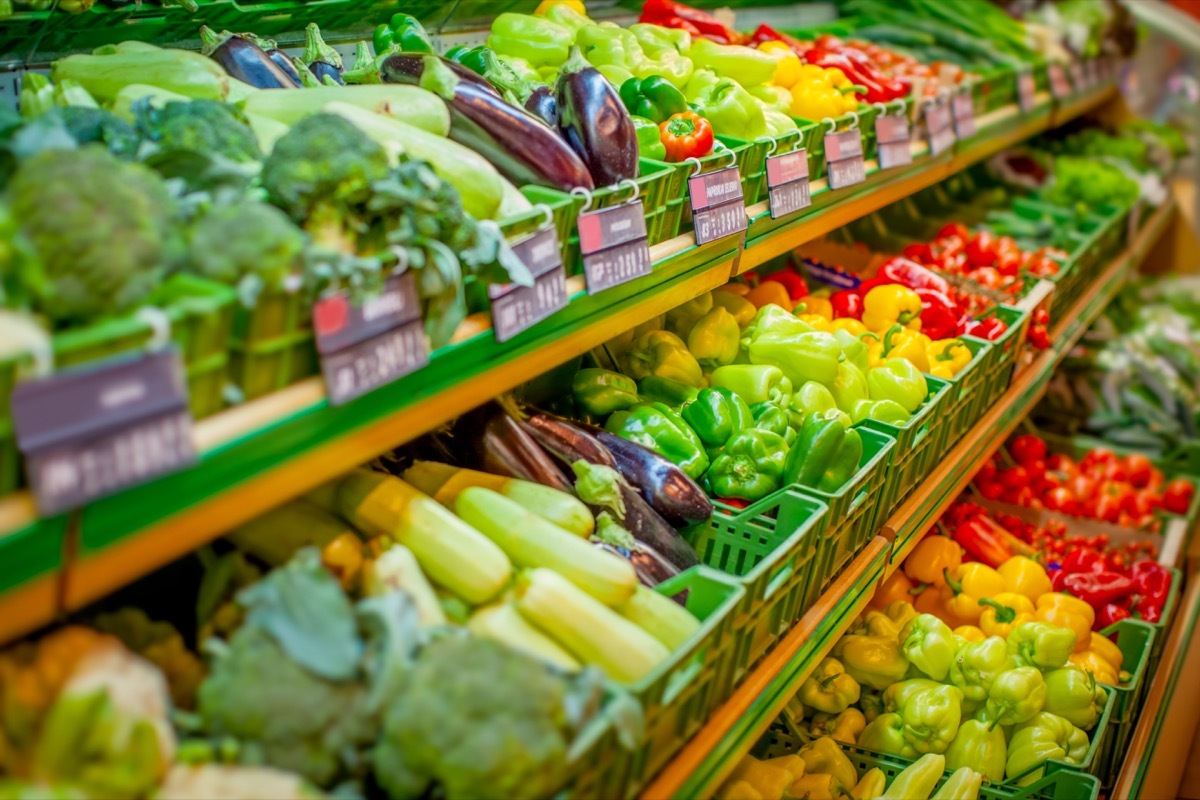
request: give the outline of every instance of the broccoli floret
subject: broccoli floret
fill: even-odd
[[[192,268],[196,273],[212,280],[231,285],[237,284],[247,276],[255,276],[260,287],[278,288],[286,277],[294,272],[305,244],[305,236],[282,211],[265,203],[249,200],[216,208],[203,216],[194,226],[190,239],[189,256]]]
[[[347,120],[332,114],[317,114],[302,120],[276,142],[272,152],[263,163],[261,181],[272,202],[309,230],[319,242],[347,252],[355,252],[357,208],[371,198],[371,184],[386,177],[389,171],[389,159],[386,151]]]
[[[100,147],[90,146],[77,150],[51,150],[34,155],[20,165],[8,187],[8,198],[12,214],[40,263],[35,280],[25,280],[22,288],[36,309],[58,324],[88,322],[104,316],[126,312],[140,304],[158,283],[164,267],[173,253],[171,199],[161,178],[143,166],[121,162]]]
[[[392,798],[420,797],[433,781],[441,785],[448,800],[488,797],[536,798],[550,795],[565,781],[568,749],[564,705],[567,688],[564,680],[530,658],[491,640],[456,636],[436,640],[421,651],[405,689],[387,710],[381,739],[374,751],[375,777]]]
[[[107,110],[98,108],[82,106],[68,106],[48,113],[60,116],[68,131],[79,145],[94,143],[103,144],[112,153],[122,159],[131,160],[135,157],[139,143],[137,131],[129,123]]]
[[[262,154],[258,141],[244,116],[232,106],[220,101],[208,100],[192,100],[188,102],[168,102],[159,109],[148,103],[139,105],[137,124],[142,136],[157,143],[164,151],[184,150],[197,153],[216,154],[235,163],[244,164],[261,160]]]

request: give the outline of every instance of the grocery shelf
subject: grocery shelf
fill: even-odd
[[[875,591],[876,580],[892,573],[928,528],[970,480],[977,468],[1000,444],[1041,398],[1057,365],[1107,305],[1165,231],[1177,208],[1171,199],[1149,218],[1133,242],[1106,266],[1079,301],[1050,332],[1054,346],[1040,354],[1014,380],[1007,392],[887,521],[880,533],[735,692],[642,795],[648,799],[710,796],[781,711],[796,689],[821,659],[810,652],[826,653],[851,621],[831,610],[849,606],[863,608]],[[880,575],[874,577],[869,566],[881,555],[887,560]]]
[[[1028,115],[1009,105],[978,118],[979,134],[936,159],[926,158],[910,169],[874,173],[863,186],[832,194],[815,182],[815,209],[766,236],[715,252],[710,262],[696,264],[646,290],[571,324],[555,328],[466,371],[441,371],[421,383],[419,376],[384,387],[343,407],[329,407],[320,378],[314,378],[196,423],[194,432],[199,461],[194,467],[93,503],[68,519],[41,521],[25,492],[0,500],[0,548],[11,537],[56,536],[61,543],[63,570],[26,575],[15,587],[0,594],[0,644],[107,594],[212,540],[223,532],[354,467],[442,425],[492,397],[517,386],[631,328],[727,281],[731,277],[938,181],[1005,148],[1109,101],[1116,91],[1110,86],[1090,91],[1055,114],[1047,96]],[[654,262],[669,264],[674,256],[696,258],[695,238],[689,232],[651,248]],[[581,278],[571,278],[570,291],[583,291]]]

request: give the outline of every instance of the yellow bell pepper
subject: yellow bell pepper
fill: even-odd
[[[562,4],[567,6],[578,13],[585,16],[587,14],[585,4],[580,0],[543,0],[536,8],[533,14],[540,15],[544,15],[554,6]]]
[[[843,796],[847,789],[840,784],[834,776],[827,774],[812,773],[805,775],[791,784],[786,791],[787,796],[805,798],[809,800],[834,800],[834,798]]]
[[[910,288],[897,284],[887,284],[872,288],[864,297],[862,321],[868,330],[882,335],[894,325],[898,324],[916,331],[920,331],[920,317],[922,310],[921,298]]]
[[[990,598],[982,598],[979,602],[986,606],[981,613],[978,626],[986,636],[998,636],[1005,639],[1013,628],[1025,622],[1034,620],[1035,607],[1032,601],[1024,595],[1011,592],[1002,592]]]
[[[813,329],[826,332],[830,332],[830,319],[819,314],[813,313],[803,313],[797,315],[797,318],[813,327]]]
[[[787,309],[792,308],[792,300],[785,287],[780,281],[764,281],[747,293],[746,299],[759,309],[771,304]]]
[[[778,766],[759,760],[752,756],[747,755],[737,764],[728,782],[744,781],[754,788],[762,797],[767,798],[771,797],[780,798],[793,779],[790,772]]]
[[[1069,663],[1091,673],[1096,682],[1115,686],[1119,685],[1120,677],[1119,672],[1102,656],[1093,650],[1088,649],[1081,652],[1074,652],[1069,658]]]
[[[1089,649],[1091,641],[1091,631],[1095,618],[1095,613],[1091,606],[1082,600],[1064,593],[1051,592],[1042,595],[1037,599],[1035,617],[1039,620],[1060,627],[1072,630],[1076,636],[1075,652],[1081,652]]]
[[[760,51],[768,53],[777,58],[775,73],[771,82],[775,85],[787,89],[791,88],[800,78],[803,65],[798,57],[787,44],[781,41],[768,41],[757,45]]]
[[[924,614],[928,613],[942,618],[945,610],[941,602],[940,593],[938,588],[931,585],[928,586],[913,598],[912,597],[913,606],[918,613]]]
[[[899,324],[894,324],[883,337],[883,358],[902,358],[909,361],[923,373],[928,373],[930,369],[930,363],[928,357],[928,346],[931,342],[929,337],[915,330],[909,329]]]
[[[1042,595],[1050,592],[1052,588],[1050,580],[1045,571],[1038,563],[1024,556],[1013,556],[998,567],[997,571],[1005,581],[1008,591],[1023,595],[1031,601],[1035,601]]]
[[[928,360],[930,365],[930,374],[940,378],[947,379],[952,378],[964,369],[970,362],[972,358],[972,352],[958,339],[943,339],[930,342],[927,351]]]
[[[885,774],[880,768],[876,767],[866,772],[860,780],[853,788],[850,793],[853,800],[874,800],[884,795],[887,779]]]
[[[831,331],[844,330],[851,333],[856,336],[860,336],[869,332],[866,327],[862,322],[851,317],[844,317],[832,320],[831,327]]]
[[[718,800],[764,800],[763,795],[748,782],[744,780],[739,780],[724,784],[716,795]]]
[[[743,296],[730,291],[718,290],[711,293],[714,306],[723,308],[734,317],[740,329],[746,328],[753,320],[757,313],[757,308]]]
[[[987,638],[981,629],[973,625],[963,625],[953,629],[953,634],[966,640],[972,643],[980,642]]]
[[[983,610],[978,601],[1004,592],[1007,588],[1004,579],[997,571],[986,565],[978,562],[969,562],[951,570],[942,591],[949,594],[949,599],[944,600],[945,608],[957,617],[971,623],[978,622]]]
[[[830,735],[834,740],[850,745],[856,744],[857,738],[862,732],[866,725],[866,720],[864,715],[859,709],[851,707],[839,714],[835,719]]]
[[[1119,671],[1123,665],[1123,653],[1116,643],[1104,636],[1094,631],[1090,635],[1089,645],[1088,649],[1094,652],[1104,658],[1112,665],[1114,669]]]
[[[830,80],[823,74],[819,77],[811,78],[805,77],[806,73],[802,74],[790,88],[792,96],[791,116],[817,121],[827,118],[835,118],[858,107],[856,99],[848,109],[846,96],[840,88],[831,85]]]
[[[884,360],[884,346],[882,337],[872,332],[867,332],[859,335],[860,340],[864,343],[867,349],[869,367],[873,368],[882,364]]]
[[[750,287],[743,282],[732,281],[721,286],[717,287],[714,291],[731,293],[740,296],[744,297],[750,292]]]
[[[806,766],[804,760],[795,754],[787,755],[765,760],[764,764],[783,769],[787,771],[791,774],[793,781],[803,776],[806,771]]]
[[[809,295],[801,300],[801,305],[805,314],[816,315],[824,317],[831,327],[833,319],[833,310],[831,301],[828,298],[815,295]]]

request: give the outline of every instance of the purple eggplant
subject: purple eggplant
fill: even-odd
[[[316,23],[309,23],[306,27],[306,43],[302,59],[312,72],[319,84],[327,85],[331,82],[340,85],[346,84],[342,77],[343,62],[340,54],[323,40],[318,27]]]
[[[558,121],[557,100],[555,92],[548,86],[543,85],[533,90],[524,104],[525,110],[542,120],[553,129],[557,131]]]
[[[468,422],[469,436],[473,439],[478,458],[478,466],[485,471],[500,475],[527,480],[568,492],[572,492],[572,483],[555,462],[521,427],[519,423],[497,405],[472,413]]]
[[[236,34],[225,31],[219,34],[206,26],[201,26],[200,35],[203,46],[203,53],[219,63],[231,77],[259,89],[297,88],[297,83],[247,34]]]
[[[639,489],[646,502],[670,523],[678,527],[707,520],[713,513],[712,502],[699,485],[676,465],[645,447],[603,430],[597,430],[594,435],[610,452],[620,473],[634,486]]]
[[[634,542],[630,548],[600,541],[593,540],[593,544],[597,547],[627,560],[633,566],[639,582],[651,589],[664,581],[679,574],[680,570],[651,548],[640,542]]]
[[[383,61],[380,71],[382,82],[419,85],[440,95],[446,101],[451,114],[450,138],[487,158],[506,179],[517,185],[533,184],[568,190],[575,187],[594,188],[592,176],[584,162],[568,144],[540,120],[522,109],[507,103],[490,88],[481,87],[476,80],[460,78],[445,59],[430,55],[400,53],[389,56]]]
[[[638,176],[638,145],[635,127],[618,93],[603,75],[586,61],[578,47],[572,47],[571,55],[559,74],[557,89],[558,128],[563,138],[582,159],[597,186],[607,186]]]
[[[394,79],[390,80],[384,78],[385,82],[419,84],[424,72],[424,54],[418,53],[400,54],[405,58],[395,58],[389,57],[387,61],[393,70]],[[459,80],[467,82],[500,98],[499,93],[493,85],[484,78],[467,67],[457,62],[447,59],[440,60],[449,68]],[[401,75],[407,76],[405,80],[400,79]]]
[[[523,428],[546,450],[569,466],[579,460],[612,468],[616,468],[614,457],[598,439],[586,431],[570,422],[545,414],[534,414],[522,423]]]

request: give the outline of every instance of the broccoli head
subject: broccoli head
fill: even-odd
[[[139,105],[137,111],[137,126],[142,136],[157,143],[164,151],[181,150],[207,154],[215,154],[239,164],[261,161],[262,154],[258,141],[244,116],[232,106],[220,101],[199,99],[186,102],[169,102],[158,108],[147,102]]]
[[[53,116],[59,117],[70,134],[79,145],[94,143],[103,144],[111,153],[125,160],[132,160],[137,153],[139,142],[137,131],[129,123],[107,110],[94,107],[78,106],[67,106],[47,113]]]
[[[7,189],[10,210],[39,263],[21,288],[36,309],[58,324],[88,322],[103,316],[124,313],[139,305],[158,284],[165,263],[171,258],[174,232],[170,197],[160,177],[141,165],[121,162],[101,147],[88,146],[77,150],[50,150],[34,155],[20,164]]]
[[[491,640],[454,635],[436,640],[421,650],[403,692],[390,704],[384,722],[382,736],[374,751],[375,777],[391,798],[420,797],[433,782],[440,784],[448,800],[488,797],[535,798],[551,795],[566,779],[568,740],[565,712],[566,682],[537,661]]]
[[[312,232],[321,242],[336,245],[349,253],[355,249],[345,241],[351,234],[357,209],[371,197],[372,184],[388,176],[390,164],[386,151],[347,120],[333,114],[316,114],[301,120],[276,142],[271,153],[262,164],[261,181],[271,201]]]
[[[198,274],[215,281],[231,285],[237,284],[246,276],[257,276],[260,286],[278,288],[286,277],[295,271],[305,244],[305,236],[283,212],[271,205],[251,200],[243,200],[232,204],[215,208],[199,219],[191,231],[189,257],[193,270]]]

